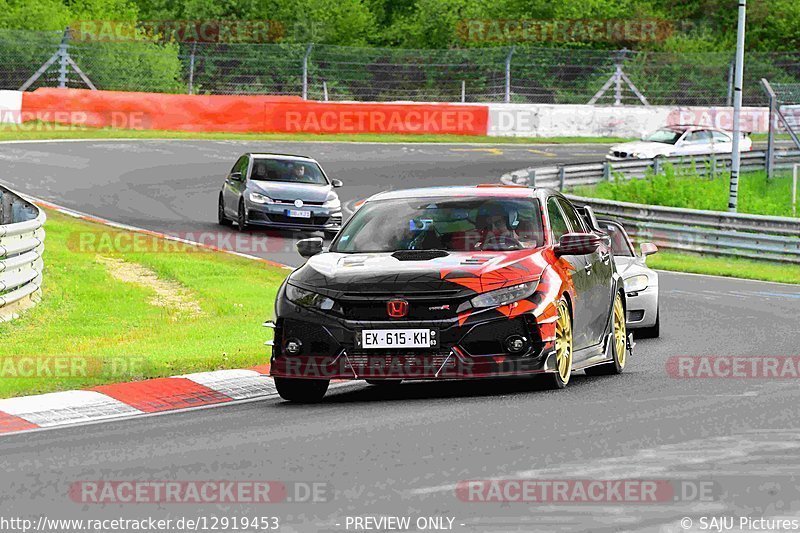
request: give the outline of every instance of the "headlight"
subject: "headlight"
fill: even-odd
[[[502,306],[525,298],[531,295],[536,288],[538,281],[533,281],[492,291],[487,293],[476,296],[470,302],[474,308],[485,308]]]
[[[649,280],[647,275],[637,275],[624,279],[624,287],[626,292],[639,292],[645,290],[648,286]]]
[[[272,199],[266,196],[256,192],[250,192],[249,197],[250,201],[257,204],[270,204],[274,203]]]
[[[333,209],[337,209],[341,207],[341,202],[337,195],[330,195],[326,200],[323,205],[323,207]]]
[[[340,309],[334,300],[323,295],[297,287],[287,283],[286,288],[286,297],[291,301],[301,306],[328,311],[332,310],[338,312]]]

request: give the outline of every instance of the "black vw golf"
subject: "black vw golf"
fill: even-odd
[[[270,372],[283,399],[305,402],[322,399],[331,379],[364,379],[373,384],[395,384],[405,379],[479,378],[512,375],[543,374],[556,389],[566,386],[574,370],[586,369],[587,373],[620,373],[626,365],[629,348],[625,327],[625,292],[612,260],[608,236],[591,231],[567,199],[555,191],[516,187],[480,186],[421,189],[383,193],[366,200],[325,251],[321,238],[298,241],[298,251],[309,260],[286,279],[277,296],[274,335]]]

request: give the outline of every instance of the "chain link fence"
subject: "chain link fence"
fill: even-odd
[[[170,43],[142,41],[104,42],[70,40],[67,47],[68,55],[98,89],[155,92],[181,92],[199,94],[257,94],[296,95],[318,100],[484,102],[505,102],[567,104],[630,104],[673,105],[728,105],[732,101],[731,88],[733,52],[683,53],[534,48],[526,46],[435,50],[431,49],[359,48],[316,44]],[[18,90],[58,49],[63,33],[0,30],[0,88]],[[758,84],[762,77],[778,83],[800,83],[800,52],[746,54],[744,101],[746,105],[767,105],[767,97]],[[76,71],[62,68],[58,60],[27,89],[50,86],[86,87]]]

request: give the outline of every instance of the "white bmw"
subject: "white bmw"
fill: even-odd
[[[659,336],[660,332],[659,297],[658,273],[646,266],[646,257],[658,251],[656,245],[648,242],[641,244],[641,252],[638,256],[634,251],[631,241],[622,225],[618,222],[608,219],[601,218],[597,220],[600,229],[611,237],[611,244],[617,269],[623,280],[627,298],[627,328],[634,332],[634,337],[644,338],[649,337],[654,338]]]
[[[732,153],[732,133],[723,130],[702,126],[683,125],[679,126],[667,126],[643,137],[641,141],[628,142],[612,146],[606,156],[607,161],[621,161],[633,159],[651,159],[662,157],[711,154],[715,153],[728,154]],[[747,133],[742,133],[740,144],[741,151],[748,151],[752,149],[752,141]]]

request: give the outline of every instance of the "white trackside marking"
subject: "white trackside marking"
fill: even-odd
[[[46,427],[142,414],[141,411],[120,401],[95,391],[76,390],[0,400],[0,411],[19,417],[42,427]]]

